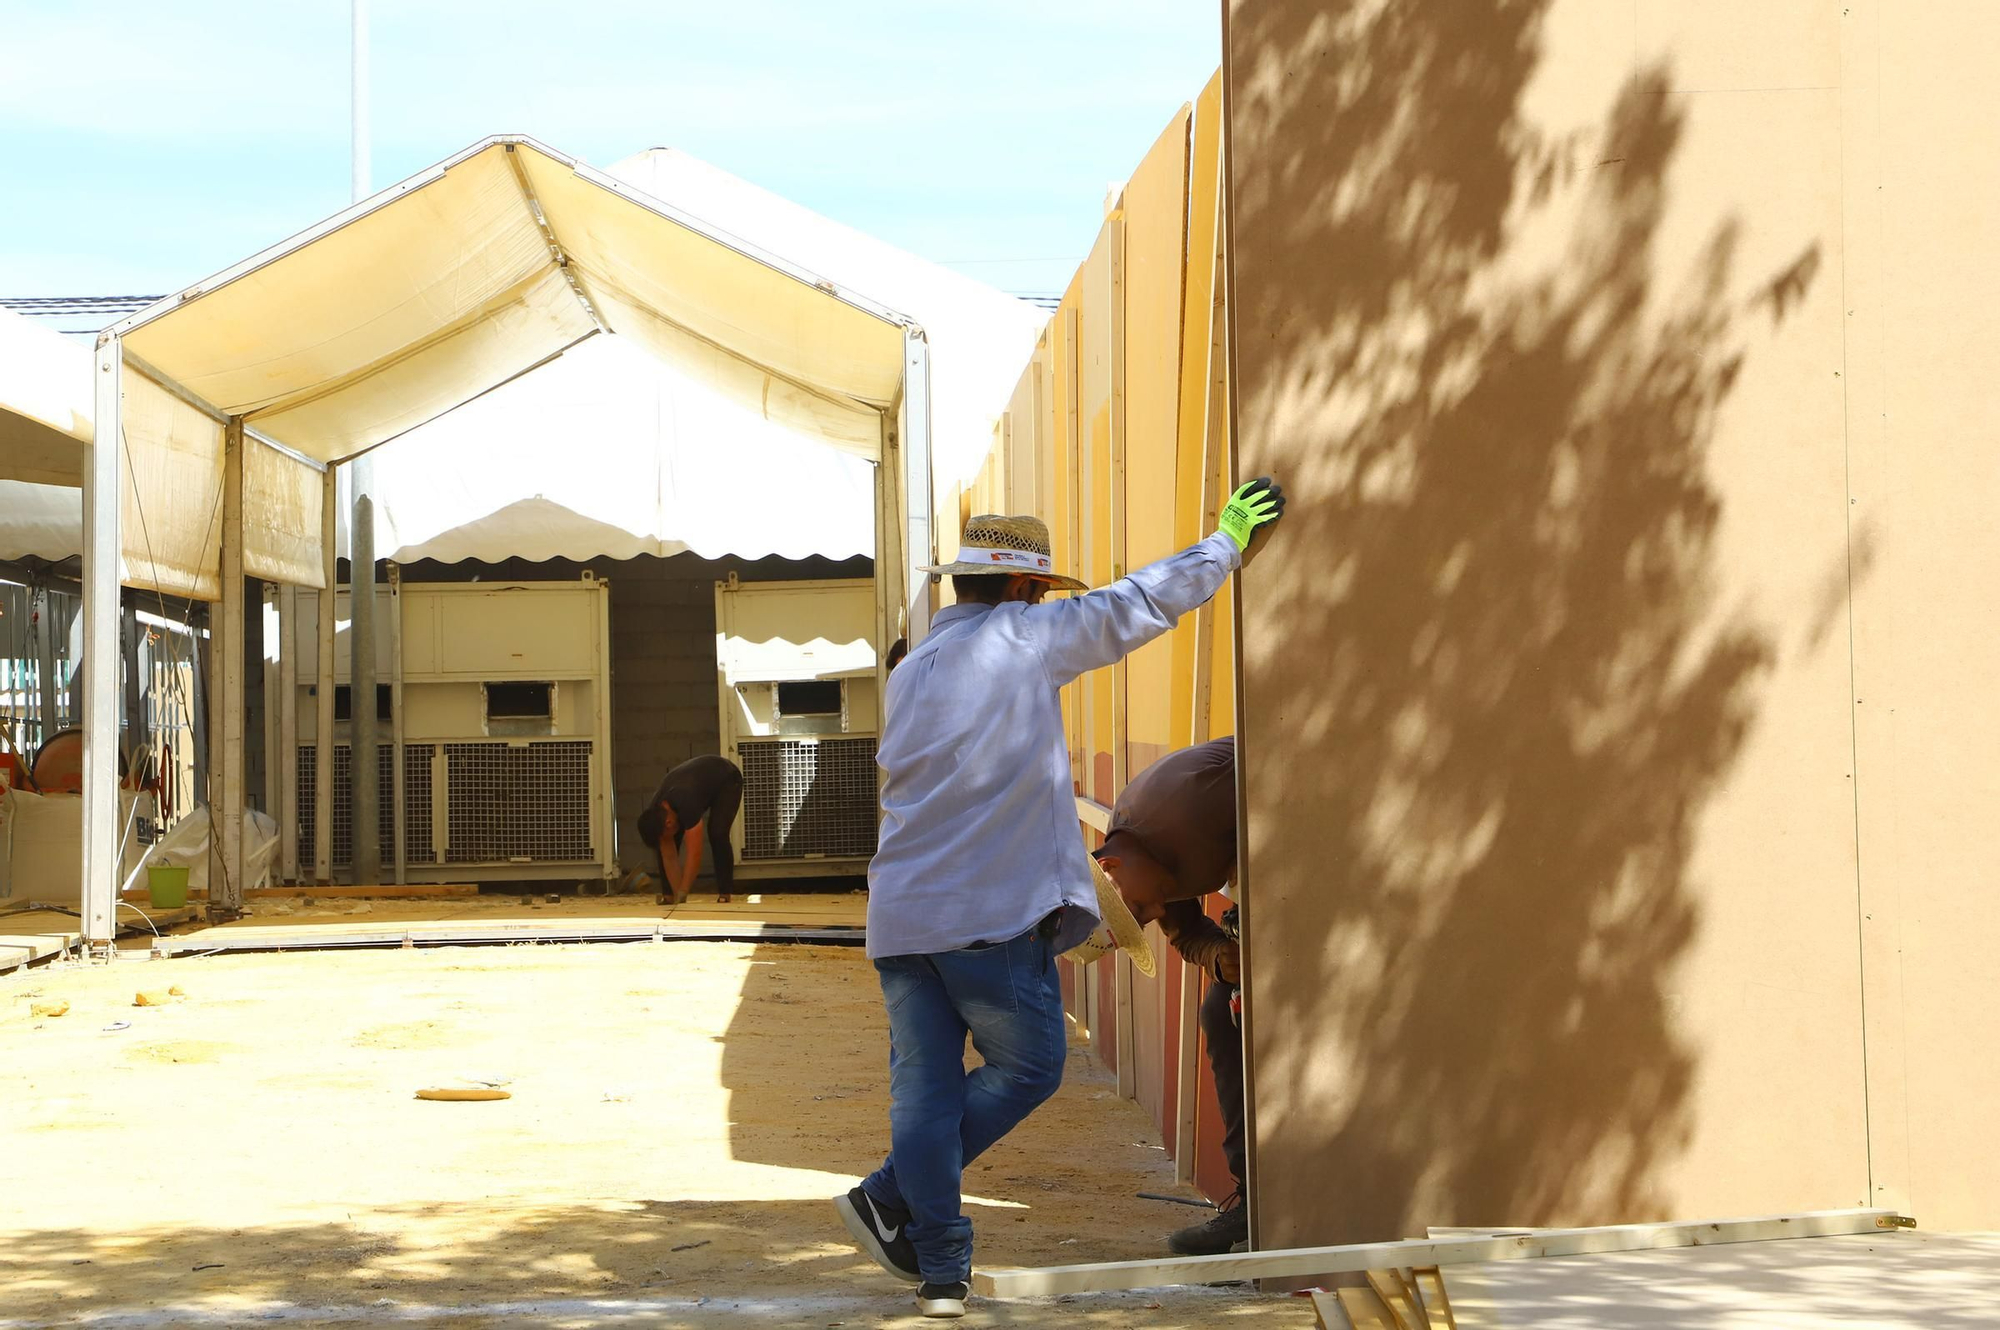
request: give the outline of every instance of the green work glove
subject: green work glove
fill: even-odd
[[[1268,477],[1262,477],[1245,484],[1237,490],[1223,509],[1219,519],[1219,529],[1230,536],[1241,550],[1247,551],[1256,528],[1278,521],[1282,515],[1286,499],[1280,487]]]

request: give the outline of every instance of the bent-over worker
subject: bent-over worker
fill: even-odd
[[[732,900],[734,859],[732,841],[733,826],[741,805],[744,780],[740,768],[720,755],[703,755],[682,763],[668,771],[636,822],[644,843],[658,851],[666,888],[658,900],[681,904],[691,891],[700,868],[705,841],[711,854],[719,902]]]
[[[870,865],[867,947],[883,988],[890,1032],[891,1150],[880,1168],[834,1203],[857,1242],[893,1275],[918,1285],[917,1306],[926,1317],[963,1315],[972,1261],[972,1224],[961,1212],[962,1171],[1058,1089],[1066,1055],[1066,1030],[1055,956],[1086,940],[1100,923],[1092,872],[1079,833],[1058,689],[1169,631],[1180,616],[1208,600],[1243,560],[1256,530],[1280,517],[1283,494],[1265,479],[1242,487],[1224,509],[1220,530],[1195,546],[1077,599],[1042,603],[1047,591],[1087,589],[1053,571],[1047,527],[1035,518],[980,516],[966,524],[958,561],[927,571],[953,577],[957,603],[942,610],[889,679],[878,761],[883,773],[880,845]],[[968,1035],[984,1064],[967,1073],[964,1052]]]
[[[1234,739],[1226,737],[1168,754],[1131,779],[1115,801],[1104,843],[1094,854],[1140,925],[1156,922],[1181,957],[1207,972],[1213,981],[1199,1011],[1224,1129],[1223,1148],[1236,1188],[1214,1217],[1171,1234],[1167,1244],[1178,1254],[1205,1255],[1231,1251],[1248,1239],[1245,1199],[1245,1110],[1241,1034],[1234,1006],[1240,978],[1240,951],[1234,928],[1218,924],[1205,913],[1201,898],[1232,883],[1237,867],[1237,816]]]

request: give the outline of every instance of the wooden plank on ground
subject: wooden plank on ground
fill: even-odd
[[[1088,1264],[1037,1269],[997,1269],[974,1272],[973,1291],[985,1297],[1022,1297],[1201,1283],[1361,1273],[1372,1269],[1520,1259],[1875,1233],[1899,1218],[1887,1209],[1851,1209],[1720,1220],[1548,1230],[1520,1236],[1406,1240],[1310,1248]]]

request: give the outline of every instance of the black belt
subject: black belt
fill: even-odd
[[[1052,940],[1059,930],[1064,907],[1058,907],[1040,920],[1030,932],[1036,936],[1045,940]],[[983,941],[969,944],[962,950],[982,950],[1004,945],[1016,939],[1008,939],[1001,942]]]

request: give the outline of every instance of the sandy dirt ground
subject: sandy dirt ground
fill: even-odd
[[[33,969],[0,980],[0,1327],[246,1325],[845,1326],[918,1324],[905,1290],[850,1247],[827,1199],[875,1164],[886,1143],[886,1038],[875,978],[858,948],[671,942],[267,954]],[[1147,1119],[1079,1047],[1061,1093],[968,1174],[968,1201],[982,1265],[1040,1265],[1154,1256],[1163,1233],[1201,1212],[1134,1196],[1140,1190],[1183,1193]],[[1232,1288],[977,1304],[968,1323],[1176,1327],[1314,1324],[1308,1304]],[[498,1103],[418,1102],[418,1087],[501,1081],[514,1097]],[[133,1007],[134,993],[175,985],[187,996],[164,1007]],[[33,1002],[68,999],[63,1017],[32,1017]]]

